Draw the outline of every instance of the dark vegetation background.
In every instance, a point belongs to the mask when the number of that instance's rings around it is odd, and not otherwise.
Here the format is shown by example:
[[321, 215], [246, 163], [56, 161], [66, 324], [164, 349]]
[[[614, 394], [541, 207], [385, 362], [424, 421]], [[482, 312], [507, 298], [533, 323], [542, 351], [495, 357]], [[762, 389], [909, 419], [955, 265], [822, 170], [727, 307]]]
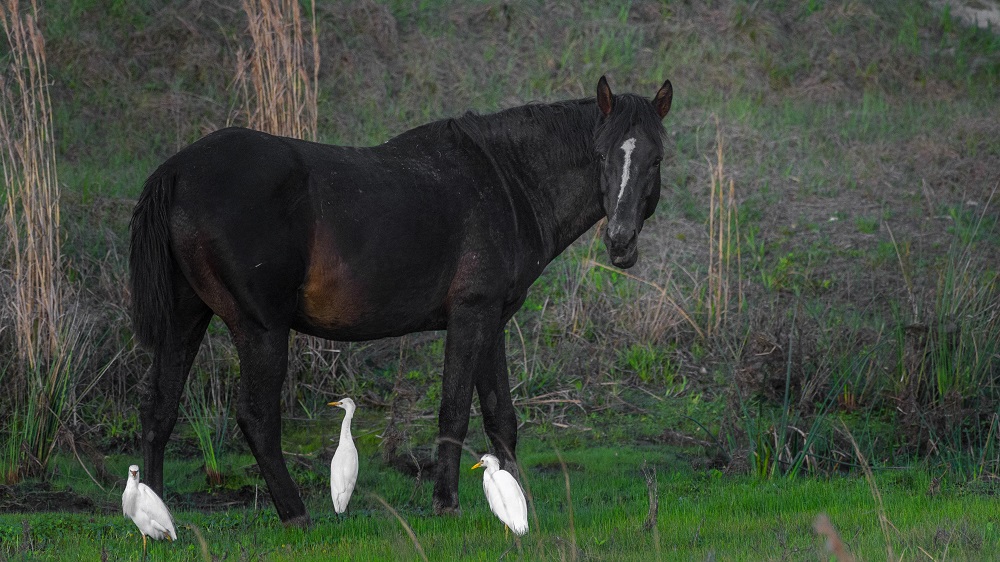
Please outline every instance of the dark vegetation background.
[[[847, 473], [860, 467], [922, 464], [956, 485], [991, 491], [998, 468], [998, 356], [996, 191], [1000, 177], [1000, 36], [959, 19], [966, 12], [936, 2], [786, 1], [462, 2], [438, 0], [323, 2], [316, 9], [321, 56], [318, 131], [322, 143], [372, 145], [429, 120], [534, 102], [591, 96], [602, 73], [616, 91], [652, 95], [666, 77], [675, 89], [660, 206], [641, 236], [639, 265], [624, 273], [610, 268], [596, 231], [585, 236], [549, 267], [508, 329], [510, 374], [523, 435], [573, 445], [668, 442], [695, 468], [760, 475]], [[140, 454], [137, 385], [151, 358], [134, 346], [127, 313], [127, 223], [144, 179], [166, 157], [212, 130], [245, 121], [234, 85], [237, 49], [246, 46], [246, 16], [238, 6], [212, 1], [49, 0], [43, 4], [38, 24], [45, 36], [62, 199], [63, 256], [81, 340], [53, 438], [56, 450], [77, 455], [103, 483], [121, 479], [102, 469], [104, 454]], [[427, 333], [357, 345], [293, 337], [291, 368], [282, 398], [289, 436], [319, 418], [330, 399], [351, 394], [373, 417], [385, 461], [409, 469], [431, 456], [438, 402], [443, 334]], [[228, 406], [239, 367], [224, 326], [215, 322], [198, 358], [170, 455], [247, 452]], [[9, 313], [0, 332], [0, 383], [24, 376], [17, 366]], [[9, 481], [53, 474], [27, 457], [5, 468]], [[17, 417], [0, 415], [7, 459], [17, 459]], [[300, 435], [288, 439], [311, 448], [330, 446]], [[0, 412], [17, 412], [12, 396], [0, 396]], [[476, 428], [469, 443], [483, 451], [487, 442]], [[0, 280], [0, 299], [7, 300], [10, 284]], [[236, 488], [247, 481], [232, 473], [227, 481]]]

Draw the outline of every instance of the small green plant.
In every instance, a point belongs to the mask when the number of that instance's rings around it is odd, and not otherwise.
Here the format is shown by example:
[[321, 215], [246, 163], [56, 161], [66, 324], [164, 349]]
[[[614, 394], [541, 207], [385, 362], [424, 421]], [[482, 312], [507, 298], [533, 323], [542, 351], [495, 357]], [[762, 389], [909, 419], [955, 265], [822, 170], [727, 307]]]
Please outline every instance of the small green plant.
[[881, 222], [879, 218], [865, 217], [857, 217], [855, 220], [855, 224], [859, 232], [866, 234], [875, 234], [878, 230]]
[[919, 19], [921, 10], [914, 8], [906, 10], [900, 25], [896, 41], [901, 46], [910, 52], [916, 54], [920, 48], [920, 40], [919, 36], [921, 25]]
[[19, 482], [21, 478], [23, 458], [22, 448], [24, 441], [22, 424], [25, 417], [23, 412], [15, 406], [10, 413], [3, 435], [2, 446], [0, 450], [0, 482], [7, 485]]
[[993, 373], [1000, 362], [997, 358], [1000, 351], [1000, 321], [994, 313], [995, 302], [1000, 291], [1000, 280], [996, 271], [983, 265], [975, 258], [977, 242], [985, 236], [984, 231], [992, 231], [993, 224], [982, 225], [988, 209], [988, 203], [977, 220], [964, 219], [955, 214], [954, 251], [949, 252], [938, 274], [933, 297], [933, 306], [925, 323], [917, 325], [923, 328], [922, 337], [906, 337], [903, 333], [896, 338], [902, 345], [898, 353], [900, 357], [901, 380], [915, 390], [925, 403], [944, 406], [956, 400], [990, 403], [1000, 398]]
[[678, 375], [677, 367], [671, 357], [673, 349], [657, 347], [647, 344], [632, 344], [620, 352], [619, 363], [622, 368], [634, 374], [644, 383], [648, 384], [652, 383], [674, 385]]
[[827, 256], [824, 252], [815, 248], [808, 248], [804, 251], [791, 251], [777, 259], [770, 268], [765, 264], [759, 271], [762, 285], [769, 291], [787, 291], [795, 294], [822, 293], [831, 289], [834, 283], [833, 279], [828, 277], [816, 278], [812, 263], [822, 262]]
[[[838, 405], [843, 405], [845, 398], [854, 399], [850, 389], [854, 383], [852, 377], [867, 364], [866, 357], [855, 358], [850, 364], [840, 364], [832, 369], [838, 359], [832, 352], [816, 356], [813, 349], [799, 349], [802, 344], [791, 336], [782, 351], [785, 355], [784, 378], [779, 403], [775, 403], [775, 397], [760, 395], [752, 389], [749, 396], [738, 386], [733, 387], [739, 409], [735, 414], [735, 431], [726, 438], [733, 458], [745, 451], [749, 453], [748, 463], [751, 474], [757, 478], [768, 480], [778, 476], [793, 478], [807, 473], [813, 474], [824, 469], [836, 455], [843, 459], [842, 451], [833, 450], [830, 437], [830, 424], [834, 410]], [[791, 318], [790, 335], [798, 334], [798, 307]], [[830, 321], [829, 317], [813, 318], [817, 323]], [[807, 360], [812, 364], [803, 365]]]
[[209, 486], [221, 486], [224, 482], [224, 476], [221, 470], [220, 459], [228, 426], [228, 408], [229, 396], [222, 387], [221, 377], [210, 374], [207, 381], [197, 381], [203, 377], [192, 376], [187, 391], [188, 400], [183, 412], [196, 437], [205, 462], [204, 469]]
[[61, 328], [57, 342], [57, 354], [45, 358], [37, 357], [33, 365], [23, 365], [20, 369], [24, 386], [12, 399], [13, 412], [3, 449], [4, 458], [0, 460], [0, 467], [4, 468], [2, 476], [8, 483], [15, 483], [23, 477], [43, 474], [46, 470], [56, 445], [56, 436], [71, 405], [71, 390], [75, 385], [78, 373], [86, 366], [81, 357], [83, 328], [77, 325], [77, 316], [71, 316], [68, 324]]
[[996, 231], [996, 219], [986, 214], [984, 208], [983, 213], [978, 215], [971, 209], [951, 205], [947, 209], [947, 216], [953, 221], [949, 230], [956, 238], [957, 247], [964, 248], [977, 242]]
[[[993, 313], [997, 290], [997, 275], [993, 272], [964, 269], [968, 264], [950, 262], [939, 278], [934, 323], [930, 331], [926, 350], [936, 399], [943, 403], [953, 393], [964, 398], [978, 397], [984, 393], [994, 392], [993, 374], [998, 365], [997, 355], [1000, 350], [1000, 322]], [[997, 396], [986, 395], [990, 400]]]

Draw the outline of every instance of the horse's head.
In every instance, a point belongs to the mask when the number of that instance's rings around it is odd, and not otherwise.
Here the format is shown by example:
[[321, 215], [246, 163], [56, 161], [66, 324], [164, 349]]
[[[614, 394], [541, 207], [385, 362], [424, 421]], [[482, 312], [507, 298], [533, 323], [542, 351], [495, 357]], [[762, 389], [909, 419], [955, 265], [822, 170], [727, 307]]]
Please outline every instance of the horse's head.
[[612, 262], [616, 267], [627, 268], [633, 266], [638, 257], [637, 238], [645, 220], [653, 214], [660, 195], [660, 164], [663, 152], [663, 129], [661, 121], [670, 109], [672, 98], [672, 87], [669, 79], [665, 82], [651, 101], [636, 95], [628, 94], [614, 96], [606, 80], [602, 75], [597, 88], [597, 100], [601, 115], [595, 138], [595, 147], [601, 168], [600, 180], [604, 210], [608, 218], [604, 239]]

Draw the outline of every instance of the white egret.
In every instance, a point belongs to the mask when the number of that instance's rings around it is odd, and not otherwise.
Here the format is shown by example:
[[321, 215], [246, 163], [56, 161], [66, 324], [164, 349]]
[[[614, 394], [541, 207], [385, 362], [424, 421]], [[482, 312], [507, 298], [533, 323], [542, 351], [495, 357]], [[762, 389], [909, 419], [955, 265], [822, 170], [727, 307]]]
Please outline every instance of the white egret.
[[358, 453], [351, 434], [351, 423], [356, 406], [351, 398], [344, 398], [340, 400], [328, 403], [332, 406], [338, 406], [344, 409], [346, 413], [342, 424], [339, 444], [332, 459], [330, 467], [331, 471], [330, 479], [331, 493], [336, 514], [345, 513], [357, 481], [359, 464]]
[[131, 518], [142, 534], [143, 540], [143, 554], [146, 555], [147, 536], [155, 540], [166, 539], [171, 542], [177, 539], [176, 532], [172, 517], [166, 506], [159, 496], [149, 486], [139, 482], [139, 469], [137, 465], [130, 465], [128, 480], [122, 496], [122, 504], [124, 516]]
[[524, 535], [528, 532], [527, 511], [527, 505], [523, 490], [511, 473], [500, 468], [499, 460], [494, 455], [486, 454], [471, 469], [485, 467], [483, 483], [484, 491], [491, 510], [508, 528], [518, 535]]

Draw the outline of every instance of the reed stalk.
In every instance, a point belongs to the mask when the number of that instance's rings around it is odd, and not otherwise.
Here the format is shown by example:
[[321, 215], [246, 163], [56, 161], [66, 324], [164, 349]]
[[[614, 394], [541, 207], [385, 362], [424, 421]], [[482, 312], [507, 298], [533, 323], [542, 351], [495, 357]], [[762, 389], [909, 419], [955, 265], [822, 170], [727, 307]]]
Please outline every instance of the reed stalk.
[[10, 48], [7, 69], [0, 77], [3, 102], [0, 106], [0, 157], [4, 182], [4, 220], [9, 239], [5, 267], [9, 268], [13, 287], [9, 305], [19, 363], [35, 370], [40, 362], [59, 354], [59, 324], [62, 314], [59, 194], [52, 117], [43, 37], [35, 24], [38, 10], [33, 1], [30, 13], [23, 14], [18, 0], [8, 0], [0, 9], [0, 22]]
[[239, 65], [234, 83], [241, 98], [247, 124], [251, 128], [277, 135], [313, 140], [317, 139], [317, 106], [320, 60], [320, 54], [316, 24], [315, 3], [312, 4], [310, 39], [307, 43], [300, 6], [297, 0], [243, 0], [242, 5], [248, 19], [248, 32], [253, 43], [248, 50], [241, 48], [238, 52]]
[[[738, 311], [743, 308], [743, 295], [741, 278], [742, 266], [741, 262], [739, 220], [736, 207], [735, 186], [732, 178], [726, 178], [724, 160], [724, 142], [721, 128], [716, 117], [716, 162], [714, 166], [710, 163], [709, 256], [707, 317], [703, 333], [709, 338], [718, 333], [725, 322], [735, 296]], [[732, 278], [734, 260], [736, 268], [736, 280]], [[732, 294], [734, 281], [736, 294]]]
[[24, 476], [38, 474], [46, 469], [71, 396], [75, 378], [82, 364], [80, 351], [84, 329], [80, 317], [64, 310], [69, 291], [63, 282], [60, 242], [60, 212], [51, 101], [49, 94], [44, 40], [36, 24], [39, 10], [35, 2], [23, 10], [18, 0], [6, 0], [0, 7], [0, 24], [9, 47], [6, 66], [0, 74], [0, 164], [3, 175], [3, 218], [9, 240], [1, 263], [11, 281], [3, 312], [1, 329], [13, 332], [14, 357], [5, 378], [5, 389], [0, 405], [14, 415], [5, 423], [0, 467], [4, 481], [15, 482]]

